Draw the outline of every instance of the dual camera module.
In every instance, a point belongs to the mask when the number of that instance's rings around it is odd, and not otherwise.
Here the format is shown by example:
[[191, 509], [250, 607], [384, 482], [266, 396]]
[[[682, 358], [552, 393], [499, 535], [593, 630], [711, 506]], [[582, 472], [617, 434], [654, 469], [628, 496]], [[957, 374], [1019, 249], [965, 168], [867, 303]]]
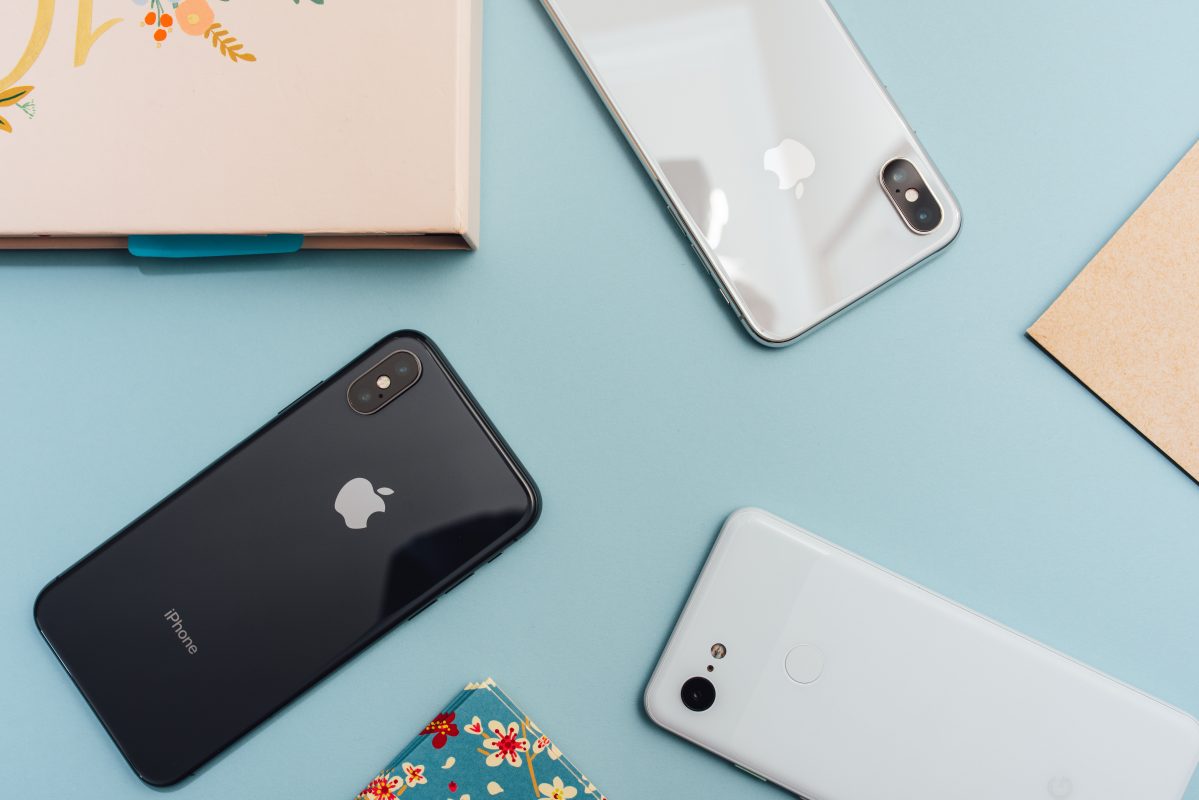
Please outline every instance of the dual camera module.
[[404, 350], [391, 353], [352, 382], [347, 393], [348, 404], [356, 412], [363, 415], [369, 415], [377, 412], [412, 386], [419, 380], [421, 373], [421, 362], [414, 353]]
[[927, 234], [936, 229], [942, 221], [943, 215], [941, 207], [916, 167], [908, 159], [898, 158], [887, 163], [880, 174], [881, 183], [892, 203], [909, 229], [918, 234]]

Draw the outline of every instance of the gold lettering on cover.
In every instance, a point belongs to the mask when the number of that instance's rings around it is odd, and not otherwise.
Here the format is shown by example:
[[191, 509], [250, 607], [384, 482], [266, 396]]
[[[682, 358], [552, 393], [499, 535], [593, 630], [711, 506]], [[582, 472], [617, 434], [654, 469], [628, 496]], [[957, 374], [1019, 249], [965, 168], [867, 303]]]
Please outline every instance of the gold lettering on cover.
[[[113, 18], [106, 21], [96, 28], [92, 29], [93, 9], [93, 0], [79, 0], [76, 33], [76, 41], [74, 66], [79, 67], [85, 63], [92, 47], [98, 39], [112, 27], [123, 20], [120, 18]], [[49, 3], [53, 6], [53, 0]]]
[[38, 5], [32, 32], [25, 49], [15, 67], [11, 72], [0, 79], [0, 90], [10, 87], [23, 77], [37, 60], [45, 46], [52, 26], [55, 0], [38, 0]]

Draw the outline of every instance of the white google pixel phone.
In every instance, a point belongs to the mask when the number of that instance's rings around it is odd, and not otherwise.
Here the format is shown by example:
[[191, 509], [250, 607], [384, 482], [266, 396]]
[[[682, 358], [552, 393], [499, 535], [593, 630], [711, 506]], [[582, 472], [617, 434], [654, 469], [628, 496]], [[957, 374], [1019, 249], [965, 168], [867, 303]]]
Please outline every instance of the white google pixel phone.
[[1194, 718], [758, 509], [743, 509], [727, 520], [645, 692], [646, 709], [657, 724], [809, 800], [1180, 800], [1199, 759], [1199, 725]]
[[827, 1], [820, 0], [542, 0], [661, 192], [671, 211], [745, 327], [760, 343], [784, 346], [947, 246], [960, 229], [961, 213], [949, 189]]

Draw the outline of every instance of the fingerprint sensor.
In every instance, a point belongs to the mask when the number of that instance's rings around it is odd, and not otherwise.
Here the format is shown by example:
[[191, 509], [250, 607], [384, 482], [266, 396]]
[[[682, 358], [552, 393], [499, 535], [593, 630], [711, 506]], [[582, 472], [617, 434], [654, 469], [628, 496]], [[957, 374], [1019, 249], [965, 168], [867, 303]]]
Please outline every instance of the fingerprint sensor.
[[825, 662], [825, 657], [822, 651], [814, 645], [802, 644], [792, 649], [786, 656], [785, 668], [788, 675], [793, 681], [802, 684], [810, 684], [814, 682], [821, 676]]

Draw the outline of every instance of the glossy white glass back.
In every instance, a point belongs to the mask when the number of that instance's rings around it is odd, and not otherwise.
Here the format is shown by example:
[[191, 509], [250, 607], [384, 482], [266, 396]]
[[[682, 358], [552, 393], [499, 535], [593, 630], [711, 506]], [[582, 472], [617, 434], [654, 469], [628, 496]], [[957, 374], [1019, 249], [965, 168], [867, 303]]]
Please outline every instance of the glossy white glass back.
[[[645, 706], [656, 723], [810, 800], [1181, 800], [1199, 755], [1199, 724], [1191, 717], [764, 512], [748, 508], [734, 513], [724, 526], [646, 690]], [[680, 700], [680, 685], [693, 676], [708, 676], [716, 688], [716, 701], [706, 712], [689, 711]], [[800, 684], [788, 674], [788, 655], [801, 646], [819, 651], [823, 666], [814, 682]], [[709, 651], [716, 642], [727, 648], [724, 658], [713, 659]]]
[[[765, 344], [785, 344], [949, 244], [960, 228], [960, 213], [951, 194], [828, 4], [819, 0], [543, 0], [586, 69], [750, 332]], [[883, 165], [900, 156], [916, 164], [945, 213], [940, 227], [925, 236], [908, 230], [878, 180]]]

